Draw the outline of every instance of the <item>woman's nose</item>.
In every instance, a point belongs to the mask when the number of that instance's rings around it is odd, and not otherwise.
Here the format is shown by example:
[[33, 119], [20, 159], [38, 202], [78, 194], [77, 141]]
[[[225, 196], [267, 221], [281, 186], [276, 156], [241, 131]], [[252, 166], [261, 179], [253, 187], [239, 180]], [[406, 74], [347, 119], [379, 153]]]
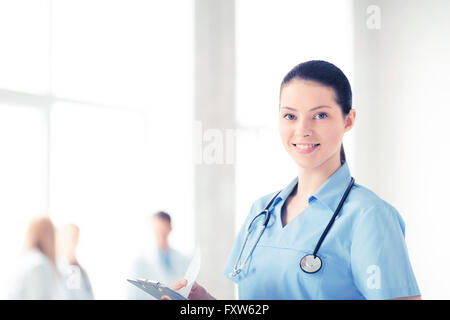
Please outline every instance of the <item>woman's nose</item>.
[[307, 119], [303, 118], [304, 119], [299, 119], [297, 122], [295, 130], [295, 135], [301, 137], [305, 137], [311, 135], [311, 127], [310, 123]]

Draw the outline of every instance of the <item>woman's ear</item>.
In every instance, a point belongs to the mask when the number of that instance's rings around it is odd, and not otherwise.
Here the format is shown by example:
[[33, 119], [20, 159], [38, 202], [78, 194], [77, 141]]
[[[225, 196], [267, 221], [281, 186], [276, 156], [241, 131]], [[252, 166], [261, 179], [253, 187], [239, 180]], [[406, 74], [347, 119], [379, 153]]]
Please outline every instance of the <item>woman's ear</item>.
[[349, 112], [347, 116], [345, 118], [345, 132], [349, 131], [353, 126], [355, 121], [356, 113], [355, 109], [352, 108]]

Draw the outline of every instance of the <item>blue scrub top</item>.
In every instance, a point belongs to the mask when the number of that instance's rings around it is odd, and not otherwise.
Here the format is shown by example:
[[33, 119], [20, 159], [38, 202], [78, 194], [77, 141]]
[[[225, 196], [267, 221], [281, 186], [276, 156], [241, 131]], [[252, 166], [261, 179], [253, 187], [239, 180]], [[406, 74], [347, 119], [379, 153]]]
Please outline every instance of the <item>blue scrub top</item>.
[[[397, 210], [370, 190], [355, 183], [333, 225], [329, 231], [317, 254], [322, 260], [322, 267], [317, 273], [307, 274], [300, 269], [300, 259], [307, 254], [312, 254], [317, 243], [339, 203], [351, 179], [349, 167], [345, 161], [340, 168], [308, 199], [309, 206], [283, 228], [281, 218], [281, 208], [297, 184], [297, 177], [277, 196], [271, 207], [271, 216], [266, 229], [262, 235], [245, 268], [235, 277], [230, 277], [243, 243], [247, 229], [252, 219], [263, 210], [277, 192], [266, 195], [253, 203], [250, 212], [239, 233], [223, 274], [238, 285], [240, 299], [382, 299], [421, 295], [409, 259], [405, 239], [405, 227], [404, 222]], [[254, 222], [239, 264], [246, 259], [249, 251], [253, 248], [263, 220], [262, 216]]]

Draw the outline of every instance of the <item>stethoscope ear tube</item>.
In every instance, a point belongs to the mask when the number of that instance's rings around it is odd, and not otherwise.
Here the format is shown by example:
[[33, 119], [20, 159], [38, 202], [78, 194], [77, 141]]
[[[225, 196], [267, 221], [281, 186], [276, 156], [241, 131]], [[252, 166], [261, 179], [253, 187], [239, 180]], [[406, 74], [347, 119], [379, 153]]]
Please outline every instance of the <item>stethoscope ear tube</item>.
[[[249, 258], [256, 246], [270, 219], [270, 208], [272, 204], [275, 200], [281, 191], [281, 189], [271, 200], [266, 206], [264, 210], [254, 217], [250, 223], [247, 229], [246, 235], [240, 250], [234, 267], [232, 272], [230, 273], [230, 277], [236, 277], [240, 272], [240, 271], [244, 269]], [[262, 225], [263, 226], [253, 247], [247, 256], [244, 262], [239, 266], [239, 262], [252, 227], [255, 220], [261, 215], [265, 215], [264, 221]]]
[[317, 255], [317, 253], [321, 245], [327, 234], [334, 222], [336, 217], [340, 211], [351, 189], [354, 184], [354, 178], [352, 177], [350, 183], [344, 193], [333, 215], [324, 231], [321, 236], [314, 250], [313, 255], [315, 258]]

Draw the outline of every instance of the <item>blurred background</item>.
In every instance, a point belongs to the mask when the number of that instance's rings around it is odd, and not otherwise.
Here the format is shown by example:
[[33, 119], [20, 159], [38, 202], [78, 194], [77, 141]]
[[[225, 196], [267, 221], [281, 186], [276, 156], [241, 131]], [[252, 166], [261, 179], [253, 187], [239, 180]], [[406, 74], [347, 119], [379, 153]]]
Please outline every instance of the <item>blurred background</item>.
[[0, 298], [6, 298], [16, 260], [22, 249], [28, 222], [37, 215], [48, 215], [56, 227], [71, 223], [79, 227], [78, 259], [88, 273], [95, 299], [126, 299], [128, 270], [133, 258], [153, 241], [148, 223], [148, 214], [164, 209], [172, 218], [171, 246], [189, 256], [197, 246], [201, 249], [202, 263], [198, 281], [219, 299], [235, 299], [235, 287], [222, 274], [237, 231], [257, 198], [284, 187], [297, 173], [296, 166], [280, 144], [277, 123], [279, 85], [284, 75], [296, 64], [311, 59], [326, 59], [341, 68], [352, 84], [357, 120], [354, 129], [345, 136], [344, 143], [350, 169], [357, 182], [369, 188], [398, 209], [406, 224], [406, 240], [413, 268], [424, 299], [450, 299], [450, 279], [446, 275], [450, 266], [449, 235], [450, 212], [446, 200], [450, 173], [449, 126], [450, 61], [450, 2], [446, 0], [322, 0], [318, 1], [288, 0], [113, 0], [0, 0], [0, 194]]

